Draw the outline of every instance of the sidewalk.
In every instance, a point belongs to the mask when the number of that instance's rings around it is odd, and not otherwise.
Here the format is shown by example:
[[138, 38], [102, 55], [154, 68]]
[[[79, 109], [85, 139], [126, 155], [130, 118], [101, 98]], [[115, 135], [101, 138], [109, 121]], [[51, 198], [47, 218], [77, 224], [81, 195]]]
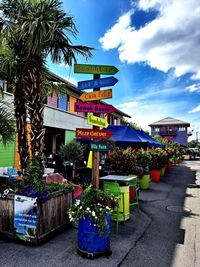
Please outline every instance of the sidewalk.
[[[41, 246], [33, 247], [25, 246], [21, 244], [9, 243], [5, 242], [0, 239], [0, 267], [17, 267], [26, 266], [33, 267], [70, 266], [97, 266], [102, 267], [103, 265], [107, 267], [122, 266], [158, 266], [156, 265], [144, 265], [142, 262], [142, 258], [138, 251], [137, 257], [135, 257], [136, 249], [151, 227], [152, 223], [152, 218], [150, 210], [156, 204], [159, 211], [161, 203], [165, 203], [167, 205], [172, 205], [172, 200], [168, 197], [172, 191], [176, 193], [176, 190], [180, 191], [182, 198], [184, 198], [185, 188], [190, 180], [191, 184], [194, 176], [184, 178], [183, 181], [176, 175], [181, 171], [179, 170], [185, 171], [185, 165], [174, 167], [170, 173], [165, 175], [160, 183], [151, 183], [149, 190], [140, 190], [140, 198], [141, 208], [139, 212], [134, 207], [131, 212], [131, 218], [124, 223], [120, 223], [119, 228], [119, 233], [116, 233], [116, 225], [112, 223], [111, 247], [112, 255], [108, 257], [101, 257], [93, 260], [83, 258], [77, 254], [77, 229], [71, 227], [58, 235]], [[171, 214], [171, 218], [175, 217], [170, 212], [166, 213], [166, 208], [161, 217], [163, 225], [165, 222], [164, 216]], [[199, 230], [196, 229], [195, 218], [192, 230], [194, 235], [200, 234]], [[193, 266], [191, 265], [184, 265], [183, 263], [179, 265], [174, 260], [174, 267]], [[200, 214], [200, 205], [195, 205], [196, 213]], [[180, 257], [186, 252], [178, 247]], [[182, 224], [188, 227], [188, 222], [186, 217]], [[187, 189], [195, 191], [199, 198], [199, 189]], [[200, 249], [197, 245], [195, 249]], [[160, 266], [170, 266], [161, 264]], [[142, 249], [142, 255], [145, 253]], [[177, 178], [180, 182], [177, 183]], [[190, 203], [187, 203], [187, 208]], [[133, 258], [136, 263], [133, 263]], [[148, 250], [147, 252], [147, 259], [148, 257]], [[172, 250], [174, 251], [174, 245]]]

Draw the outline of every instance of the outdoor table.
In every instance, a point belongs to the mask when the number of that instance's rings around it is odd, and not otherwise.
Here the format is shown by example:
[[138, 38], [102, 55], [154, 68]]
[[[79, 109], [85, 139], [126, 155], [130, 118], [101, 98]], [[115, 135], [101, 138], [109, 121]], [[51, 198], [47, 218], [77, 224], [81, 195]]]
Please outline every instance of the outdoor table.
[[[101, 177], [98, 179], [103, 180], [117, 182], [122, 182], [126, 184], [124, 186], [120, 185], [120, 191], [124, 193], [124, 217], [125, 219], [126, 220], [130, 218], [130, 192], [129, 181], [130, 183], [133, 179], [137, 179], [137, 176], [133, 175], [129, 176], [117, 175], [109, 175]], [[121, 208], [120, 206], [123, 205], [122, 203], [120, 203], [119, 208], [120, 210]]]

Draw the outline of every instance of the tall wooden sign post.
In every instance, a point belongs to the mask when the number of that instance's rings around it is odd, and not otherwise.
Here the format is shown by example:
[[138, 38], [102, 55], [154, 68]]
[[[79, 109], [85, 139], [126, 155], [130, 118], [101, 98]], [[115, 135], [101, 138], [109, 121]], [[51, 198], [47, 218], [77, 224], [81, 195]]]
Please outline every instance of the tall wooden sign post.
[[[81, 100], [86, 102], [93, 101], [96, 105], [100, 105], [99, 104], [100, 99], [108, 98], [112, 97], [112, 90], [100, 91], [100, 87], [106, 87], [114, 84], [118, 81], [115, 77], [105, 78], [100, 79], [100, 75], [112, 75], [118, 72], [117, 68], [113, 66], [96, 65], [76, 64], [74, 66], [74, 72], [76, 73], [89, 74], [93, 74], [93, 80], [78, 82], [78, 89], [86, 89], [93, 88], [93, 93], [84, 93]], [[100, 153], [98, 150], [94, 150], [92, 156], [92, 184], [97, 188], [99, 188], [99, 167]], [[97, 123], [93, 123], [93, 132], [91, 133], [91, 130], [87, 131], [82, 130], [78, 128], [76, 134], [77, 137], [81, 136], [81, 134], [85, 136], [90, 134], [90, 133], [94, 135], [92, 138], [95, 145], [95, 141], [99, 141], [95, 137], [95, 133], [101, 135], [101, 139], [106, 138], [106, 135], [109, 135], [109, 131], [103, 138], [103, 131], [99, 129], [101, 127], [94, 125]], [[99, 112], [95, 113], [94, 111], [93, 115], [99, 118]]]
[[[92, 156], [92, 184], [95, 185], [96, 188], [99, 188], [99, 165], [100, 155], [99, 151], [93, 151]], [[100, 78], [100, 74], [94, 74], [93, 76], [93, 80], [98, 79]], [[100, 91], [100, 88], [94, 88], [93, 91]], [[97, 126], [93, 126], [93, 129], [99, 129], [99, 127]], [[98, 117], [100, 115], [96, 113], [92, 114]], [[95, 101], [95, 103], [99, 103], [99, 99], [98, 101]], [[96, 141], [95, 139], [92, 141]]]

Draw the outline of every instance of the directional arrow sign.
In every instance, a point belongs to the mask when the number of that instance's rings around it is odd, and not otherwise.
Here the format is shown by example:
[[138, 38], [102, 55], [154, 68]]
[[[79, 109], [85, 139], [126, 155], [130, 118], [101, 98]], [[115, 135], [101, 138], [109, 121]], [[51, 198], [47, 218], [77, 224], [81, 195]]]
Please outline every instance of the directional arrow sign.
[[115, 109], [112, 105], [102, 104], [86, 103], [80, 102], [76, 102], [74, 107], [76, 112], [82, 112], [99, 113], [97, 114], [104, 113], [112, 113], [116, 110]]
[[115, 66], [102, 65], [98, 65], [80, 64], [74, 64], [74, 71], [75, 73], [90, 74], [96, 74], [109, 75], [113, 75], [119, 71]]
[[85, 89], [98, 88], [103, 87], [114, 86], [118, 81], [119, 80], [112, 76], [110, 77], [102, 78], [98, 79], [82, 81], [78, 82], [78, 89], [82, 90]]
[[107, 120], [104, 119], [90, 114], [88, 114], [87, 117], [87, 123], [94, 126], [98, 126], [102, 128], [107, 128], [109, 124], [108, 124]]
[[104, 90], [96, 91], [88, 93], [84, 93], [80, 96], [80, 100], [82, 100], [84, 102], [90, 101], [94, 101], [103, 99], [112, 98], [112, 89], [107, 89], [109, 90]]
[[107, 144], [100, 142], [91, 142], [90, 145], [90, 150], [95, 151], [108, 151], [108, 144]]
[[112, 136], [112, 132], [111, 132], [107, 130], [91, 129], [80, 128], [76, 128], [76, 137], [79, 138], [87, 138], [102, 139], [106, 139], [111, 137]]

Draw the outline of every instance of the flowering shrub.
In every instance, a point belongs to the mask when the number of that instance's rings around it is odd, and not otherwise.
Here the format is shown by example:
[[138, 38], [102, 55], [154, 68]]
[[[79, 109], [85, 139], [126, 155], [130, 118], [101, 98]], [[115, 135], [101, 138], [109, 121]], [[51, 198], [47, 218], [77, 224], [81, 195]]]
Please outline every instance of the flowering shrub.
[[111, 214], [115, 208], [118, 204], [118, 198], [113, 195], [103, 191], [98, 190], [94, 186], [90, 185], [84, 191], [83, 197], [81, 201], [80, 200], [76, 200], [76, 201], [72, 207], [70, 208], [68, 212], [70, 221], [73, 222], [77, 223], [80, 219], [84, 219], [85, 218], [90, 217], [95, 227], [96, 226], [97, 226], [99, 230], [99, 234], [105, 234], [104, 231], [106, 224], [105, 215], [107, 214]]
[[123, 175], [127, 175], [131, 174], [135, 172], [136, 162], [136, 158], [134, 150], [131, 148], [130, 147], [126, 149], [118, 148], [118, 147], [111, 151], [111, 152], [108, 158], [107, 159], [107, 165], [108, 169], [114, 170], [116, 174]]
[[143, 174], [148, 174], [149, 172], [149, 165], [151, 161], [152, 158], [151, 155], [148, 150], [145, 150], [142, 148], [138, 150], [136, 154], [136, 158], [137, 166], [138, 167], [141, 169]]

